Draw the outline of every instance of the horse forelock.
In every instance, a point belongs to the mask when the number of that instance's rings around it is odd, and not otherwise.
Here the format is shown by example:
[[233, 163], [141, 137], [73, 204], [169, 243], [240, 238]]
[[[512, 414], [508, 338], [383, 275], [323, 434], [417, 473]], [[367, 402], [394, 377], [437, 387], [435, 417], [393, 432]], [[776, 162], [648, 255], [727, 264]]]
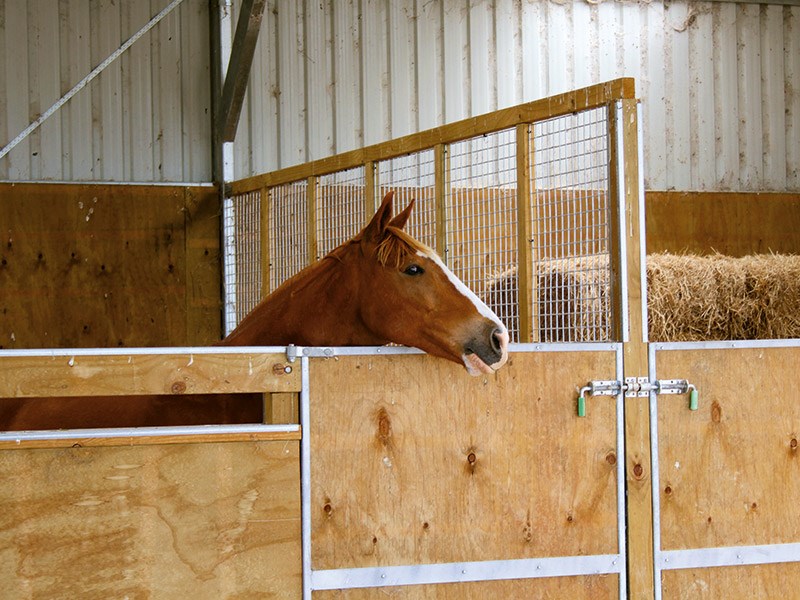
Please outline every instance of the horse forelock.
[[388, 233], [379, 244], [376, 250], [376, 256], [381, 265], [397, 268], [411, 255], [422, 254], [426, 256], [431, 256], [435, 253], [428, 247], [397, 227], [390, 226], [386, 228]]

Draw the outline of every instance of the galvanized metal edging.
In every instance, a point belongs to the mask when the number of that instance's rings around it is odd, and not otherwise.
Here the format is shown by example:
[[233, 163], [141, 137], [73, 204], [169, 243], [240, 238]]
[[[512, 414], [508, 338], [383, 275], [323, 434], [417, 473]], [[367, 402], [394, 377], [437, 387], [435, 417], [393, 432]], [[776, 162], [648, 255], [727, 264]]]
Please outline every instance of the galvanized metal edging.
[[176, 426], [134, 427], [110, 428], [21, 431], [0, 432], [0, 442], [14, 442], [19, 444], [31, 441], [43, 441], [93, 439], [139, 438], [146, 437], [227, 435], [277, 433], [298, 433], [302, 430], [298, 424], [245, 424], [241, 425], [210, 425]]
[[313, 590], [328, 590], [413, 585], [422, 585], [551, 577], [619, 574], [623, 579], [624, 559], [620, 554], [573, 556], [428, 564], [341, 569], [312, 571], [311, 582]]
[[770, 564], [793, 562], [800, 562], [800, 543], [773, 544], [674, 550], [661, 552], [661, 570], [674, 570], [681, 569]]
[[739, 349], [778, 348], [800, 347], [800, 339], [766, 339], [764, 340], [708, 341], [684, 342], [657, 342], [651, 343], [651, 348], [655, 351], [675, 351], [698, 350]]

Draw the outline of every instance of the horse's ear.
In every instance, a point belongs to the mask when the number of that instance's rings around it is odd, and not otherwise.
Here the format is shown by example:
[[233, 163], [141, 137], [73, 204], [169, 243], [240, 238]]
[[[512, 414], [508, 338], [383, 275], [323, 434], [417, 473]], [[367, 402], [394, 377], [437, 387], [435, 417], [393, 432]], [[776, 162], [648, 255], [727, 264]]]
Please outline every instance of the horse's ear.
[[404, 210], [397, 214], [391, 221], [388, 225], [395, 227], [399, 229], [403, 229], [410, 216], [415, 201], [416, 200], [412, 199]]
[[386, 229], [392, 220], [391, 218], [393, 205], [393, 191], [389, 191], [384, 197], [380, 206], [370, 221], [365, 227], [362, 232], [362, 236], [367, 239], [378, 242], [383, 239]]

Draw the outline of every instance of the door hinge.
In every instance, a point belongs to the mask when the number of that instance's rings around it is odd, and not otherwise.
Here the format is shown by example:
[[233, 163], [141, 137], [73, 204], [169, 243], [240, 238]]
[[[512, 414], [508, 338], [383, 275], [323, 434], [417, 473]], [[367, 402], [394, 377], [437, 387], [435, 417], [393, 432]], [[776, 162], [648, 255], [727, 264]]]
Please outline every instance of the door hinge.
[[622, 393], [627, 397], [646, 397], [652, 392], [659, 394], [672, 395], [689, 393], [689, 410], [698, 410], [698, 392], [695, 386], [684, 379], [670, 379], [651, 381], [646, 377], [627, 377], [623, 383], [618, 380], [599, 380], [591, 381], [579, 391], [577, 411], [579, 416], [583, 417], [586, 413], [586, 395], [597, 396], [616, 396]]

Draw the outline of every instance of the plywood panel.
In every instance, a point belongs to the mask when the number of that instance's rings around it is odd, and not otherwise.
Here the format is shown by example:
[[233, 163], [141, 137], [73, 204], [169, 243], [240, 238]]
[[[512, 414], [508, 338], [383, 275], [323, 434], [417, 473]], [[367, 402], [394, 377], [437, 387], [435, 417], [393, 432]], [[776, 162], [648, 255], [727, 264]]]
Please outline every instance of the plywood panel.
[[663, 599], [668, 600], [716, 600], [722, 598], [729, 600], [771, 600], [777, 598], [791, 598], [797, 589], [797, 582], [800, 582], [800, 564], [781, 564], [670, 571], [663, 573]]
[[[659, 447], [662, 549], [675, 549], [800, 542], [800, 521], [797, 517], [796, 500], [800, 495], [800, 454], [797, 441], [800, 434], [800, 409], [790, 393], [800, 385], [797, 368], [800, 363], [800, 347], [774, 348], [674, 351], [657, 353], [657, 375], [659, 379], [686, 378], [699, 389], [700, 409], [696, 412], [688, 411], [684, 396], [660, 396], [659, 401]], [[800, 579], [796, 579], [787, 589], [800, 587]]]
[[619, 598], [618, 577], [614, 575], [603, 576], [502, 581], [394, 587], [316, 592], [312, 596], [314, 600], [330, 600], [334, 599], [353, 600], [384, 599], [388, 596], [410, 600], [485, 600], [489, 598], [505, 599], [520, 598], [535, 598], [541, 600], [561, 600], [565, 598], [572, 600], [595, 600]]
[[0, 381], [0, 397], [73, 396], [88, 396], [126, 394], [169, 394], [271, 392], [295, 392], [300, 390], [300, 371], [296, 368], [289, 373], [285, 373], [285, 356], [278, 354], [258, 354], [139, 355], [28, 357], [0, 357], [0, 365], [7, 374]]
[[592, 401], [587, 419], [575, 416], [576, 388], [592, 378], [614, 378], [614, 353], [516, 353], [496, 376], [470, 378], [460, 366], [424, 355], [357, 357], [311, 363], [312, 564], [319, 569], [609, 553], [617, 552], [615, 418], [614, 399]]
[[651, 192], [646, 193], [647, 252], [661, 252], [709, 254], [715, 252], [736, 256], [757, 253], [800, 253], [800, 194], [753, 193]]
[[142, 346], [205, 344], [220, 339], [218, 203], [215, 188], [80, 185], [0, 184], [0, 221], [3, 225], [0, 268], [0, 348]]
[[0, 453], [0, 569], [4, 598], [187, 598], [300, 597], [301, 580], [298, 442], [264, 442], [93, 449], [25, 450]]

